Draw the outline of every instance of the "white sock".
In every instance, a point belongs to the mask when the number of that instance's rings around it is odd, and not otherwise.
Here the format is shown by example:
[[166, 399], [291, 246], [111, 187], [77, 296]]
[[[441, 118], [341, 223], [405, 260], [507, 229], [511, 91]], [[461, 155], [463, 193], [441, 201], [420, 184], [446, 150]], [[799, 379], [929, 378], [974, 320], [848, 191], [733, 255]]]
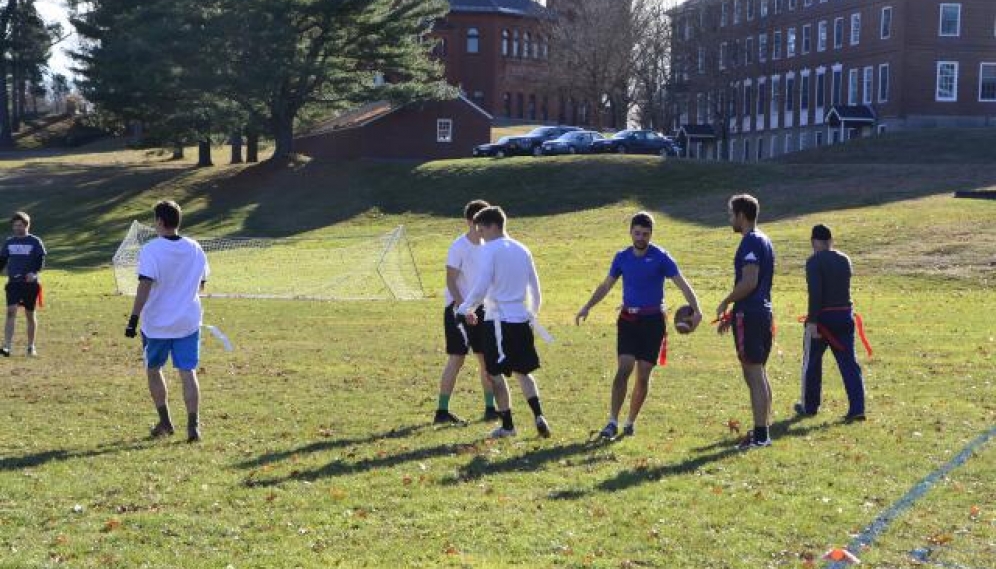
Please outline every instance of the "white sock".
[[628, 419], [627, 420], [624, 426], [627, 427], [633, 427], [635, 423], [635, 421]]
[[616, 426], [618, 425], [618, 419], [619, 418], [610, 416], [609, 420], [609, 424]]

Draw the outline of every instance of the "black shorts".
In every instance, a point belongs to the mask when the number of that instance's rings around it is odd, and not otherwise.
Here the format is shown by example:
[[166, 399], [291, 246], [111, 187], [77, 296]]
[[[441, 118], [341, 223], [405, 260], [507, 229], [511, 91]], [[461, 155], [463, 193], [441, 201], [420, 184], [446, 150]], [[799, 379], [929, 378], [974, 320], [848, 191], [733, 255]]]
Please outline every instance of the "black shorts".
[[732, 322], [733, 336], [738, 356], [742, 363], [765, 365], [769, 357], [773, 341], [773, 315], [769, 312], [734, 312]]
[[617, 355], [622, 356], [626, 355], [633, 356], [637, 360], [657, 365], [662, 350], [667, 337], [665, 316], [661, 314], [635, 316], [621, 315], [617, 322]]
[[39, 294], [40, 286], [37, 282], [31, 282], [11, 281], [5, 286], [6, 294], [7, 306], [14, 306], [21, 305], [28, 311], [34, 311]]
[[471, 349], [475, 353], [483, 353], [483, 321], [485, 313], [483, 306], [479, 307], [476, 312], [480, 325], [474, 326], [464, 324], [462, 333], [454, 312], [455, 305], [451, 304], [444, 309], [444, 329], [447, 354], [466, 356]]
[[495, 322], [488, 321], [478, 324], [483, 328], [484, 336], [484, 354], [487, 372], [493, 376], [502, 375], [509, 376], [513, 373], [528, 374], [538, 369], [541, 365], [535, 348], [533, 331], [529, 322], [517, 323], [501, 322], [501, 343], [500, 347], [497, 339]]

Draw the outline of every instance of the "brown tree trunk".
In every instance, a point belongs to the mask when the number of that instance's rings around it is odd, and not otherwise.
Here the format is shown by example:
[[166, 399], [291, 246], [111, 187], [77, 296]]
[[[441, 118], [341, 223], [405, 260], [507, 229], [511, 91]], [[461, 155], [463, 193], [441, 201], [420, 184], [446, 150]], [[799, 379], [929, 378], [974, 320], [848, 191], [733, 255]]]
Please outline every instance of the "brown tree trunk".
[[254, 130], [249, 130], [247, 133], [246, 148], [246, 163], [257, 163], [259, 160], [258, 156], [259, 144], [259, 134]]
[[234, 133], [230, 139], [231, 149], [231, 164], [239, 164], [243, 163], [242, 156], [242, 150], [243, 140], [240, 133]]
[[16, 58], [12, 58], [11, 63], [11, 106], [12, 110], [11, 115], [11, 132], [14, 133], [21, 131], [22, 111], [20, 104], [19, 90], [20, 84], [20, 72], [18, 62]]
[[205, 139], [198, 142], [198, 162], [197, 167], [207, 167], [214, 166], [211, 157], [211, 142], [209, 139]]
[[173, 147], [172, 160], [182, 160], [184, 157], [184, 147], [182, 142], [176, 142]]
[[[7, 78], [8, 71], [6, 57], [0, 57], [0, 148], [11, 148], [15, 146], [13, 141]], [[0, 54], [4, 53], [7, 47], [6, 42], [8, 35], [8, 26], [17, 7], [17, 0], [7, 0], [7, 5], [0, 16]]]

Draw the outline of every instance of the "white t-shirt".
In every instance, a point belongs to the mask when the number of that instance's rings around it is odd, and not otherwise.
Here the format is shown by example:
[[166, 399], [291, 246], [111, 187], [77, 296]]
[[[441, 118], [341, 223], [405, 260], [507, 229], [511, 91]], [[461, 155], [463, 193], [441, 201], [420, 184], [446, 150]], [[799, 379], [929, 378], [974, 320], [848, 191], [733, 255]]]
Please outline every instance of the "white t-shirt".
[[209, 269], [205, 253], [197, 242], [184, 236], [175, 240], [159, 237], [144, 245], [140, 251], [137, 272], [140, 277], [147, 277], [153, 280], [151, 292], [141, 314], [141, 330], [146, 337], [157, 339], [171, 339], [184, 338], [199, 330], [202, 316], [202, 306], [198, 295], [201, 282], [207, 280]]
[[[475, 244], [464, 234], [457, 238], [451, 245], [448, 250], [446, 266], [455, 269], [460, 272], [456, 280], [456, 284], [462, 298], [466, 297], [474, 283], [478, 267], [478, 262], [481, 246]], [[447, 285], [445, 289], [445, 297], [447, 306], [455, 301]]]
[[472, 289], [458, 309], [458, 313], [465, 314], [483, 302], [487, 311], [486, 320], [497, 319], [506, 322], [517, 323], [528, 322], [538, 314], [542, 300], [540, 284], [531, 252], [521, 243], [506, 236], [486, 243], [482, 246], [478, 260], [479, 265]]

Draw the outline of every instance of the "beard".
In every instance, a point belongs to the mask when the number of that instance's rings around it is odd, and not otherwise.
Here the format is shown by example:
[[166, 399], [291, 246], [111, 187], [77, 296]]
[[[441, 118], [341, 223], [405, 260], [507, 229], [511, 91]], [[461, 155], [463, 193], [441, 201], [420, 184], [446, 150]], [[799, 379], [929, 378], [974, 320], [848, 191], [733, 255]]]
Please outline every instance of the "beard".
[[637, 241], [633, 243], [633, 247], [639, 251], [643, 251], [647, 249], [649, 245], [649, 242]]

